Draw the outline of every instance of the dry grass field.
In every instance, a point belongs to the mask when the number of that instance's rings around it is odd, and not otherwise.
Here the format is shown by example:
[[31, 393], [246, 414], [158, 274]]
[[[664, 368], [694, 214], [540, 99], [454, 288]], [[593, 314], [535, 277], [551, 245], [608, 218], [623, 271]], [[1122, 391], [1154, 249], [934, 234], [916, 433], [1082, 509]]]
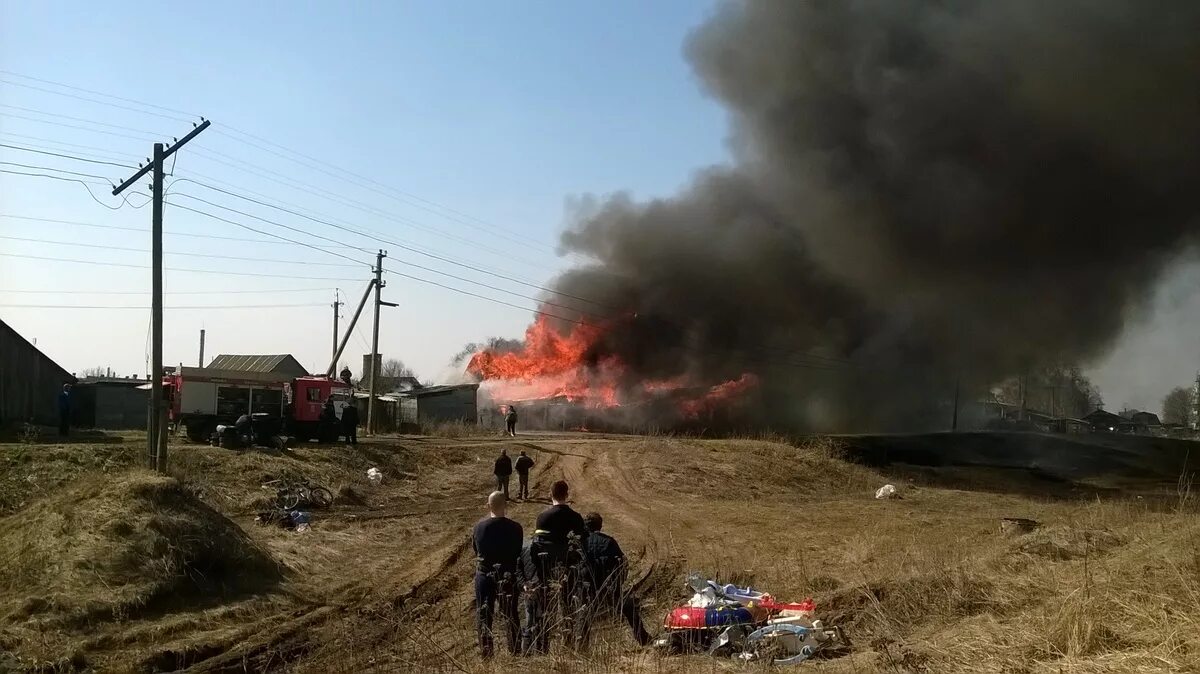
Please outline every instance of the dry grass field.
[[[0, 671], [228, 672], [505, 671], [606, 672], [739, 671], [756, 667], [702, 656], [670, 657], [636, 646], [620, 624], [604, 625], [587, 653], [561, 652], [516, 662], [506, 655], [481, 664], [472, 633], [470, 525], [482, 515], [492, 460], [501, 448], [534, 456], [537, 502], [515, 503], [510, 514], [529, 530], [553, 479], [569, 480], [577, 510], [598, 510], [635, 564], [631, 578], [653, 632], [667, 609], [686, 597], [683, 581], [689, 570], [760, 587], [783, 599], [815, 598], [820, 618], [845, 628], [851, 647], [796, 668], [819, 672], [1200, 672], [1200, 512], [1188, 478], [1126, 490], [1037, 492], [1018, 471], [870, 469], [842, 459], [842, 440], [812, 440], [796, 445], [773, 441], [533, 433], [510, 440], [455, 432], [452, 437], [377, 438], [355, 448], [309, 446], [282, 453], [172, 444], [172, 477], [158, 476], [138, 468], [144, 441], [135, 434], [62, 444], [0, 443]], [[339, 495], [332, 510], [314, 511], [311, 529], [301, 533], [255, 523], [255, 511], [272, 495], [260, 485], [285, 476], [309, 478]], [[1005, 517], [1033, 518], [1042, 525], [1030, 533], [1001, 533]], [[888, 481], [900, 487], [900, 499], [874, 500], [874, 490]], [[386, 475], [377, 487], [365, 475], [372, 466]]]

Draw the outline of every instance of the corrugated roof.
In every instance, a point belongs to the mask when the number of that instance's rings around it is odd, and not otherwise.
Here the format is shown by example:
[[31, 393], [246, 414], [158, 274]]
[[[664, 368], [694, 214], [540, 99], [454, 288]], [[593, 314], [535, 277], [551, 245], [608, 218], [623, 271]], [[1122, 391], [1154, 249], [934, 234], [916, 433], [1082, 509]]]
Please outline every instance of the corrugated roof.
[[208, 364], [205, 369], [218, 369], [251, 372], [267, 373], [274, 372], [293, 372], [297, 374], [308, 374], [303, 366], [290, 354], [261, 355], [245, 355], [221, 354]]
[[467, 384], [432, 386], [408, 391], [392, 392], [389, 394], [404, 397], [422, 397], [459, 389], [468, 389], [477, 390], [480, 384]]

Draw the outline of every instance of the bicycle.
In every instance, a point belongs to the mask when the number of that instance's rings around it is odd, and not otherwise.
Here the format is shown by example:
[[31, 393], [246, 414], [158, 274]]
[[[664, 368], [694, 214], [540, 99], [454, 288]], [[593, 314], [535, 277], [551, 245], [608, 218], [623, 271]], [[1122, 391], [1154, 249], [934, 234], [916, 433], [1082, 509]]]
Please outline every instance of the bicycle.
[[267, 482], [261, 486], [265, 489], [276, 488], [276, 502], [279, 508], [286, 511], [290, 511], [299, 508], [330, 508], [335, 500], [331, 491], [305, 478], [294, 480], [281, 478]]

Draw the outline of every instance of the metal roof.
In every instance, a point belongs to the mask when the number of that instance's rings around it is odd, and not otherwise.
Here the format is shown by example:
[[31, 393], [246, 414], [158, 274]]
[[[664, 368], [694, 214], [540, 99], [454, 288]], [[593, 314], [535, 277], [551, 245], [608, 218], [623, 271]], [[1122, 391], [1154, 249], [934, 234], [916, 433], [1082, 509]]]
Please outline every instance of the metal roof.
[[478, 390], [479, 384], [472, 383], [468, 384], [433, 386], [405, 391], [391, 392], [388, 394], [403, 397], [424, 397], [430, 395], [434, 395], [455, 390], [465, 389]]
[[208, 364], [205, 369], [218, 369], [248, 372], [271, 373], [308, 374], [305, 369], [291, 354], [261, 355], [246, 355], [220, 354]]

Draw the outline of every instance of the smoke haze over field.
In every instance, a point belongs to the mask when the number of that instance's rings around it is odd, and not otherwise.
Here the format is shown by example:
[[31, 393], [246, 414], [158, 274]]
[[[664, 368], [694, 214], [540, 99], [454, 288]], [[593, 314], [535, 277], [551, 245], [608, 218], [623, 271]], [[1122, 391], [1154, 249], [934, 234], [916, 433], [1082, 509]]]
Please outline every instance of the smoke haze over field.
[[662, 378], [685, 373], [712, 384], [751, 371], [761, 378], [765, 414], [771, 420], [816, 429], [908, 428], [946, 423], [937, 409], [960, 379], [968, 390], [1049, 362], [1089, 363], [1104, 355], [1149, 297], [1167, 266], [1188, 253], [1200, 220], [1200, 3], [1090, 0], [780, 2], [725, 2], [684, 46], [702, 84], [729, 109], [734, 166], [707, 168], [678, 196], [639, 203], [625, 196], [576, 201], [561, 246], [596, 260], [556, 279], [554, 304], [545, 311], [570, 318], [615, 317], [615, 323], [594, 349], [593, 360], [617, 355], [637, 377]]

